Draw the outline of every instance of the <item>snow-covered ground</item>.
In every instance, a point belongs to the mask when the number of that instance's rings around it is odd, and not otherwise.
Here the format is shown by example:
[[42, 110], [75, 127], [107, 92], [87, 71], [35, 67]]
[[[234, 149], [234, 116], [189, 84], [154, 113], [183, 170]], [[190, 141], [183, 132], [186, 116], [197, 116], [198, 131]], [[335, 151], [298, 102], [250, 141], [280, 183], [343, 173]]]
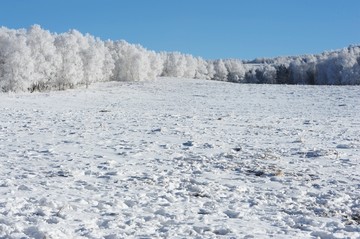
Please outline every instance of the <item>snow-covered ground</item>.
[[360, 86], [315, 86], [247, 85], [187, 79], [159, 79], [152, 82], [130, 83], [106, 83], [93, 85], [88, 89], [69, 90], [64, 92], [7, 94], [0, 94], [0, 238], [162, 238], [360, 238]]

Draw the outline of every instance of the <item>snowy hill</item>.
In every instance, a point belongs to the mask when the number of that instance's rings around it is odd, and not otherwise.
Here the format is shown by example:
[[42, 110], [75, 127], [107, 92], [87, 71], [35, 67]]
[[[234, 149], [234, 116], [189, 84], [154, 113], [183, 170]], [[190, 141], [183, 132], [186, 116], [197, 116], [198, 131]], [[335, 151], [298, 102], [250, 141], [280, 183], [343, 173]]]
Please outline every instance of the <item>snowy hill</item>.
[[163, 78], [148, 82], [112, 82], [92, 85], [87, 88], [46, 93], [0, 94], [0, 194], [0, 238], [6, 238], [260, 238], [360, 238], [360, 192], [359, 188], [360, 122], [360, 87], [261, 85], [246, 85], [188, 79]]

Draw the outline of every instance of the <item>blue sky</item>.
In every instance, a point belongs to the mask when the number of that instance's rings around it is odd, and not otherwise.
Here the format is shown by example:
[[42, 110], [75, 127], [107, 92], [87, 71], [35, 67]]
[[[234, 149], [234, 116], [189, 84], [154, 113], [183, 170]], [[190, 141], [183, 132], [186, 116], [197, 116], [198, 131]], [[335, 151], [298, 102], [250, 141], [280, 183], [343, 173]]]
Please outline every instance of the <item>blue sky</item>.
[[55, 0], [3, 0], [0, 5], [0, 25], [10, 28], [27, 28], [33, 24], [38, 24], [52, 32], [62, 33], [71, 29], [76, 29], [83, 33], [89, 33], [102, 39], [109, 39], [116, 40], [123, 39], [131, 43], [138, 43], [149, 49], [159, 51], [178, 51], [204, 57], [208, 59], [229, 58], [252, 59], [258, 57], [271, 57], [285, 55], [296, 55], [319, 52], [346, 47], [350, 44], [360, 44], [360, 0], [220, 0]]

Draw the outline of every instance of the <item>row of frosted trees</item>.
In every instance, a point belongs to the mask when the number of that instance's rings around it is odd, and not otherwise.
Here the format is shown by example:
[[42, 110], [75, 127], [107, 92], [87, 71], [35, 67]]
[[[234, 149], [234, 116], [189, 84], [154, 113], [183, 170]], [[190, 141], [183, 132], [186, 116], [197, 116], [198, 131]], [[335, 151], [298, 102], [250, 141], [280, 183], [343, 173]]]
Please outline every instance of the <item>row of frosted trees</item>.
[[84, 35], [75, 30], [59, 34], [55, 34], [43, 29], [38, 24], [26, 29], [13, 30], [4, 27], [0, 28], [0, 91], [28, 91], [72, 88], [78, 85], [88, 85], [94, 82], [107, 81], [133, 81], [152, 80], [159, 76], [191, 78], [247, 83], [309, 84], [360, 84], [360, 46], [352, 46], [338, 51], [328, 52], [318, 55], [310, 55], [295, 57], [282, 57], [271, 59], [257, 59], [252, 61], [230, 60], [221, 60], [207, 61], [201, 58], [175, 52], [163, 52], [157, 53], [146, 49], [139, 45], [130, 44], [124, 41], [103, 41], [88, 34]]

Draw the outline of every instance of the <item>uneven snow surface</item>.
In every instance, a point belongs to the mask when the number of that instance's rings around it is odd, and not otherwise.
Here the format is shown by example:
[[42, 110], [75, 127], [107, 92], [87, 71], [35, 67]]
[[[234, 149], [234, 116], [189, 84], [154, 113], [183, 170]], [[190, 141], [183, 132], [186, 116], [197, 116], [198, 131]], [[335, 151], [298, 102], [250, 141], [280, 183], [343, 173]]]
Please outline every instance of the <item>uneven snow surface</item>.
[[360, 87], [260, 85], [246, 85], [207, 81], [164, 78], [153, 82], [96, 84], [89, 88], [47, 93], [0, 94], [0, 238], [103, 238], [107, 239], [126, 238], [360, 238]]

